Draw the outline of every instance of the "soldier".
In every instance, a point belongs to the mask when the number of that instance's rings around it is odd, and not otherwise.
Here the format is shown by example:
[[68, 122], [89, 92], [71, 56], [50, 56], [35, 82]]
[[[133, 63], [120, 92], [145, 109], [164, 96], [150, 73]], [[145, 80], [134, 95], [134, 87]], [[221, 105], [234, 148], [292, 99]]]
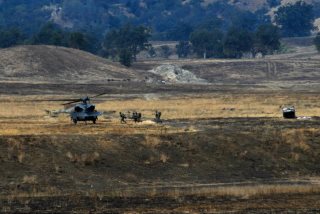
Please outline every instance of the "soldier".
[[143, 114], [139, 113], [137, 115], [137, 120], [138, 122], [142, 122], [142, 115]]
[[161, 116], [161, 112], [160, 112], [156, 110], [155, 115], [155, 122], [158, 123], [162, 123]]
[[132, 115], [132, 119], [133, 119], [136, 124], [138, 120], [138, 114], [135, 110]]
[[120, 113], [121, 122], [122, 124], [127, 122], [124, 120], [127, 118], [125, 114], [121, 112]]

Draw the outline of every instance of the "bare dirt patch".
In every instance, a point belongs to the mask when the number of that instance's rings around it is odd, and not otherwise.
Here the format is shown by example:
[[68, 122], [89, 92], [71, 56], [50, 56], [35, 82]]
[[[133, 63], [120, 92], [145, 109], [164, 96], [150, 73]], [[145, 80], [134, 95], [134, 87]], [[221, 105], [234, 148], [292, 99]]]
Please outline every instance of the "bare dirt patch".
[[201, 84], [202, 83], [206, 83], [206, 81], [202, 79], [198, 78], [191, 72], [187, 70], [183, 69], [176, 65], [168, 64], [163, 64], [165, 65], [161, 65], [151, 70], [150, 71], [150, 72], [158, 75], [161, 76], [163, 80], [169, 83], [197, 83]]

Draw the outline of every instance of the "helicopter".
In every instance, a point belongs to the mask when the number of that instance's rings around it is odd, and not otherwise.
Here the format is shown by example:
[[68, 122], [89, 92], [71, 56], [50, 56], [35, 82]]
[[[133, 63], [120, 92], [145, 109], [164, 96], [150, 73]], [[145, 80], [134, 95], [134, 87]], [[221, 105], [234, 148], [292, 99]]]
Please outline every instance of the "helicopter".
[[[49, 110], [45, 110], [46, 113], [51, 117], [57, 117], [61, 114], [69, 114], [71, 121], [75, 124], [76, 124], [80, 121], [85, 121], [83, 122], [91, 121], [95, 124], [98, 119], [98, 117], [105, 113], [109, 113], [107, 112], [100, 112], [96, 110], [96, 106], [90, 102], [91, 98], [95, 98], [106, 94], [107, 93], [103, 93], [92, 97], [90, 98], [87, 96], [79, 99], [75, 99], [53, 100], [32, 100], [35, 101], [39, 102], [48, 101], [50, 102], [55, 101], [64, 102], [68, 101], [67, 103], [61, 104], [66, 108], [59, 110], [55, 110], [51, 111]], [[77, 104], [73, 106], [72, 105], [72, 104]]]
[[90, 99], [87, 95], [86, 97], [75, 100], [74, 101], [63, 104], [64, 106], [76, 103], [80, 103], [78, 104], [76, 104], [72, 109], [70, 113], [70, 117], [74, 124], [77, 124], [78, 121], [83, 121], [87, 122], [88, 121], [92, 121], [94, 125], [98, 119], [99, 116], [103, 114], [102, 113], [97, 111], [95, 105], [90, 103]]

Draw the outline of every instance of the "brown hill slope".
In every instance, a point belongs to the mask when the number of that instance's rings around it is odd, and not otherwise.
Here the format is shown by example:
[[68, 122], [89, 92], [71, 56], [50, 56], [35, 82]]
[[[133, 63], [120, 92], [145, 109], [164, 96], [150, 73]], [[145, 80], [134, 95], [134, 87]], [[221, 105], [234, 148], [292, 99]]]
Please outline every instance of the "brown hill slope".
[[109, 79], [116, 79], [120, 80], [127, 79], [134, 79], [135, 75], [132, 71], [115, 63], [110, 62], [102, 58], [93, 55], [89, 53], [78, 50], [60, 47], [48, 46], [19, 46], [12, 48], [4, 49], [0, 50], [0, 81], [48, 82], [71, 82], [76, 81], [77, 83], [100, 82], [105, 82]]

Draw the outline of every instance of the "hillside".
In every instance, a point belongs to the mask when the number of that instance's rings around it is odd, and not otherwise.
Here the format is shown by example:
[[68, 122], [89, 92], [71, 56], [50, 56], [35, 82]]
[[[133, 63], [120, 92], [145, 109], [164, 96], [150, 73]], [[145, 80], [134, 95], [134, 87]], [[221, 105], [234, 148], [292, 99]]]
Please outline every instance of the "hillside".
[[[308, 87], [313, 88], [317, 85], [320, 78], [319, 71], [319, 60], [320, 56], [316, 51], [314, 46], [310, 45], [312, 38], [293, 38], [283, 40], [283, 44], [288, 48], [288, 53], [273, 55], [258, 59], [210, 59], [206, 60], [200, 59], [170, 60], [157, 60], [141, 61], [134, 64], [133, 69], [139, 71], [150, 71], [153, 69], [159, 70], [159, 74], [169, 72], [165, 71], [173, 65], [188, 72], [190, 72], [198, 78], [206, 80], [209, 84], [213, 85], [222, 84], [226, 85], [230, 84], [259, 86], [264, 85], [273, 89], [285, 88], [296, 89], [301, 85], [304, 89]], [[171, 74], [167, 74], [161, 78], [167, 81], [170, 76], [178, 75], [175, 69], [171, 69]]]
[[110, 62], [104, 59], [88, 53], [79, 50], [60, 47], [48, 46], [20, 46], [1, 50], [0, 51], [0, 81], [38, 82], [75, 82], [79, 83], [100, 82], [106, 82], [111, 79], [120, 80], [134, 79], [136, 76], [132, 71], [115, 63]]
[[[312, 37], [283, 39], [285, 53], [258, 59], [220, 59], [148, 60], [135, 62], [132, 68], [128, 69], [117, 64], [83, 51], [53, 46], [20, 46], [0, 50], [0, 98], [1, 102], [0, 121], [0, 213], [271, 213], [318, 213], [320, 209], [319, 199], [320, 195], [320, 94], [320, 55], [311, 44]], [[96, 124], [80, 122], [73, 125], [69, 114], [61, 114], [64, 103], [88, 95], [101, 116]], [[281, 110], [286, 105], [295, 106], [297, 119], [284, 119]], [[133, 112], [141, 113], [142, 121], [137, 123], [130, 119]], [[119, 111], [127, 116], [125, 123], [119, 120]], [[154, 118], [157, 111], [161, 112], [161, 123]], [[88, 108], [79, 114], [90, 114]], [[165, 44], [159, 41], [155, 46]]]
[[[0, 28], [20, 27], [22, 31], [28, 35], [32, 35], [39, 31], [40, 27], [45, 23], [50, 21], [66, 29], [73, 30], [79, 30], [94, 34], [95, 37], [101, 37], [108, 31], [129, 22], [136, 24], [142, 24], [152, 27], [155, 39], [170, 40], [177, 40], [179, 36], [172, 36], [172, 30], [176, 34], [175, 30], [179, 32], [188, 31], [190, 28], [179, 28], [183, 22], [188, 24], [188, 26], [195, 27], [218, 18], [222, 21], [221, 26], [226, 29], [230, 26], [239, 24], [238, 22], [244, 21], [253, 27], [260, 24], [265, 23], [271, 13], [278, 6], [296, 0], [261, 0], [257, 1], [245, 0], [231, 0], [227, 1], [221, 0], [208, 0], [204, 1], [176, 0], [155, 0], [151, 1], [143, 0], [114, 0], [110, 1], [94, 0], [73, 1], [65, 0], [31, 0], [27, 2], [21, 1], [0, 1]], [[319, 17], [318, 9], [320, 5], [318, 1], [310, 0], [308, 2], [313, 4], [316, 17]]]
[[[272, 89], [285, 88], [299, 88], [301, 84], [308, 83], [308, 87], [314, 88], [318, 84], [319, 76], [319, 56], [314, 47], [310, 46], [311, 38], [294, 38], [282, 40], [290, 52], [284, 54], [269, 56], [264, 59], [244, 59], [240, 60], [216, 59], [203, 60], [199, 59], [179, 60], [160, 60], [146, 61], [140, 60], [130, 69], [83, 51], [67, 48], [51, 46], [21, 46], [0, 50], [0, 80], [3, 84], [1, 91], [7, 92], [7, 84], [21, 92], [27, 86], [23, 84], [12, 84], [17, 82], [30, 84], [31, 89], [36, 90], [34, 83], [42, 83], [47, 86], [39, 86], [44, 94], [44, 87], [51, 91], [67, 91], [71, 89], [66, 84], [61, 87], [50, 88], [52, 84], [72, 83], [79, 86], [77, 90], [94, 93], [107, 90], [98, 88], [98, 84], [104, 87], [106, 82], [113, 89], [120, 90], [119, 86], [126, 85], [123, 89], [129, 92], [150, 92], [179, 87], [188, 88], [188, 83], [198, 84], [202, 90], [208, 90], [222, 84], [229, 84], [259, 86], [265, 86]], [[81, 89], [83, 83], [96, 85], [89, 88]], [[165, 85], [161, 84], [163, 80], [169, 83]], [[172, 77], [176, 81], [171, 81]], [[200, 86], [206, 82], [205, 86]]]

